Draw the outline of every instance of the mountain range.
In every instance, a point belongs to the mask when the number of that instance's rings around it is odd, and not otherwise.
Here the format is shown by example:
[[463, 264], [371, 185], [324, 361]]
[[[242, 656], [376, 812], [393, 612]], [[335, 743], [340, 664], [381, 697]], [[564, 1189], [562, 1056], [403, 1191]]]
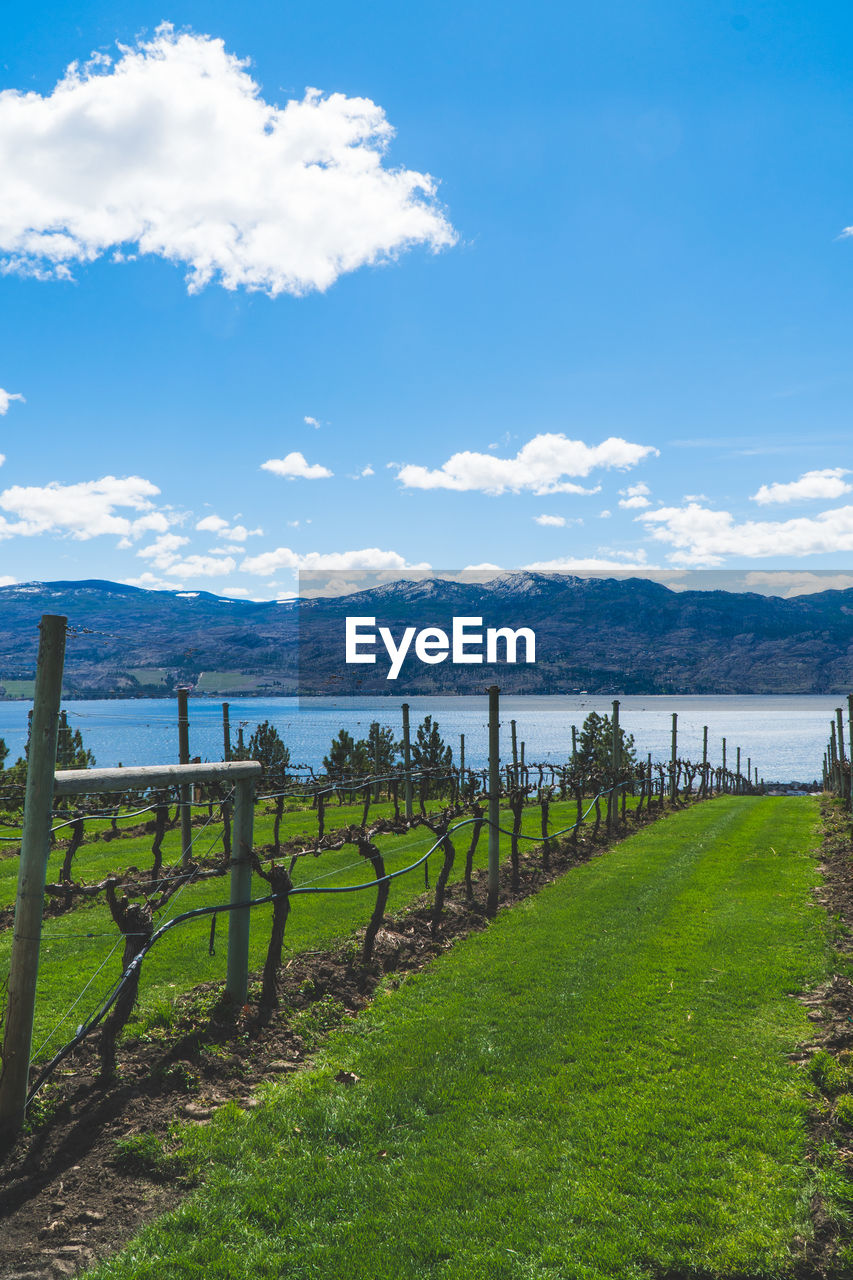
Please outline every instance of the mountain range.
[[[743, 592], [677, 590], [643, 578], [613, 579], [523, 572], [504, 574], [484, 584], [436, 579], [397, 582], [342, 597], [282, 602], [237, 601], [204, 592], [153, 591], [100, 580], [17, 584], [0, 588], [0, 697], [31, 697], [41, 614], [65, 614], [69, 622], [64, 688], [65, 697], [167, 696], [181, 683], [212, 695], [474, 693], [495, 682], [506, 692], [551, 693], [567, 692], [660, 694], [845, 693], [853, 688], [853, 590], [822, 592], [788, 598]], [[398, 636], [406, 626], [450, 628], [453, 616], [482, 617], [484, 626], [533, 628], [538, 646], [535, 666], [425, 664], [408, 657], [396, 682], [388, 681], [382, 663], [344, 669], [342, 635], [346, 615], [371, 616]]]

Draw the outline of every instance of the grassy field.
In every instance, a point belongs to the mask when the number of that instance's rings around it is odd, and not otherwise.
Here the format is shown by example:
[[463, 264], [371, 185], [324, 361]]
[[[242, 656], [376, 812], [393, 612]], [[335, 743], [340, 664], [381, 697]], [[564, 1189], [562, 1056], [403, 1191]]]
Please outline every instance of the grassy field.
[[[500, 917], [485, 933], [473, 935], [334, 1035], [310, 1072], [268, 1088], [258, 1111], [223, 1108], [209, 1125], [186, 1131], [184, 1152], [203, 1184], [174, 1214], [145, 1230], [124, 1253], [95, 1272], [99, 1280], [146, 1280], [161, 1276], [218, 1279], [300, 1277], [358, 1280], [629, 1280], [666, 1276], [777, 1278], [793, 1274], [792, 1241], [809, 1233], [810, 1168], [803, 1159], [809, 1082], [785, 1055], [809, 1034], [805, 1011], [790, 995], [823, 978], [829, 962], [825, 922], [809, 898], [815, 879], [816, 805], [808, 799], [723, 798], [685, 811], [636, 835]], [[359, 1077], [350, 1087], [335, 1080], [342, 1069]]]
[[[103, 901], [85, 902], [70, 913], [44, 921], [38, 980], [33, 1049], [36, 1060], [51, 1056], [91, 1010], [95, 1009], [120, 973], [122, 951], [117, 930]], [[210, 919], [204, 918], [178, 926], [160, 941], [143, 963], [139, 1003], [128, 1031], [137, 1031], [150, 1024], [168, 1024], [176, 997], [200, 983], [224, 980], [228, 925], [227, 916], [218, 921], [215, 955], [209, 955]], [[360, 894], [301, 896], [294, 900], [285, 938], [285, 953], [331, 946], [368, 922], [375, 898], [374, 889]], [[133, 865], [144, 869], [151, 865], [151, 835], [82, 844], [74, 861], [74, 877], [92, 882]], [[294, 885], [317, 884], [342, 885], [371, 882], [373, 871], [351, 847], [298, 860], [294, 873]], [[436, 842], [433, 834], [421, 827], [406, 834], [377, 837], [389, 871], [403, 868], [421, 856]], [[158, 918], [157, 923], [191, 908], [229, 901], [228, 878], [222, 877], [187, 886], [171, 899]], [[424, 872], [420, 870], [392, 882], [387, 911], [394, 912], [424, 891]], [[271, 907], [254, 911], [249, 965], [261, 968], [269, 939]], [[308, 844], [316, 835], [316, 813], [301, 811], [284, 815], [281, 839], [304, 837]], [[0, 858], [0, 906], [14, 903], [17, 875], [17, 857]], [[327, 830], [360, 820], [361, 806], [329, 807]], [[201, 853], [221, 851], [221, 826], [213, 822], [208, 831], [198, 831], [195, 848]], [[571, 824], [577, 815], [573, 801], [551, 805], [552, 830]], [[272, 816], [259, 810], [255, 825], [255, 841], [259, 846], [272, 840]], [[459, 833], [453, 879], [461, 878], [471, 829], [465, 826]], [[12, 933], [10, 928], [0, 933], [0, 984], [8, 972]], [[169, 832], [164, 843], [164, 863], [180, 861], [180, 832]], [[539, 835], [540, 809], [532, 805], [524, 814], [523, 831]], [[487, 861], [487, 832], [483, 829], [474, 865], [481, 868]], [[62, 862], [62, 848], [51, 853], [48, 879], [55, 880]], [[270, 890], [267, 883], [255, 875], [252, 894], [262, 896]], [[393, 807], [384, 803], [370, 810], [373, 815], [391, 816]], [[433, 885], [441, 863], [440, 853], [431, 858]], [[509, 837], [501, 836], [502, 857], [509, 854]], [[91, 977], [92, 982], [78, 1004], [73, 1004]], [[512, 817], [506, 812], [504, 825], [511, 826]]]

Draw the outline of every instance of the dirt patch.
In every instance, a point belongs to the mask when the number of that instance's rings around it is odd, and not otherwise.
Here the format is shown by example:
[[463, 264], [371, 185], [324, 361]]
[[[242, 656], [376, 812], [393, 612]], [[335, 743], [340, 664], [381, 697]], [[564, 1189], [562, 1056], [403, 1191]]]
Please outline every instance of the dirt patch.
[[[853, 980], [837, 971], [826, 984], [796, 999], [805, 1006], [814, 1031], [809, 1040], [790, 1057], [814, 1075], [816, 1088], [822, 1089], [822, 1101], [809, 1116], [809, 1150], [805, 1159], [816, 1166], [829, 1162], [853, 1183], [853, 1129], [839, 1121], [838, 1099], [846, 1093], [842, 1086], [853, 1061]], [[822, 860], [819, 868], [823, 881], [814, 896], [828, 914], [834, 949], [842, 955], [853, 954], [853, 848], [850, 819], [836, 802], [825, 800], [822, 805]], [[818, 1192], [812, 1197], [810, 1208], [814, 1234], [811, 1242], [797, 1241], [803, 1253], [798, 1273], [806, 1279], [813, 1277], [850, 1277], [850, 1266], [840, 1260], [839, 1253], [850, 1246], [850, 1231], [830, 1213], [822, 1196]], [[837, 1064], [836, 1089], [826, 1076], [832, 1075], [832, 1063]], [[829, 1056], [826, 1072], [814, 1069]]]
[[[280, 1008], [264, 1018], [249, 1004], [235, 1016], [215, 1003], [222, 984], [200, 987], [182, 1000], [168, 1042], [155, 1036], [120, 1046], [118, 1079], [106, 1087], [98, 1079], [97, 1043], [84, 1042], [59, 1068], [47, 1094], [32, 1109], [43, 1114], [34, 1131], [20, 1138], [0, 1172], [0, 1275], [5, 1280], [38, 1280], [75, 1274], [118, 1249], [146, 1222], [173, 1206], [187, 1187], [178, 1165], [168, 1161], [170, 1126], [177, 1120], [204, 1123], [218, 1107], [232, 1100], [246, 1109], [257, 1105], [254, 1093], [260, 1083], [300, 1070], [327, 1030], [365, 1007], [386, 975], [421, 969], [465, 935], [487, 927], [485, 871], [476, 872], [470, 899], [462, 882], [447, 888], [440, 925], [434, 929], [432, 894], [426, 894], [402, 914], [384, 919], [376, 938], [372, 961], [363, 965], [354, 942], [331, 951], [299, 954], [286, 962], [279, 974]], [[544, 871], [539, 848], [520, 858], [520, 886], [512, 890], [510, 865], [501, 866], [499, 909], [506, 909], [541, 889], [571, 867], [602, 853], [608, 845], [583, 832], [575, 845], [571, 839], [550, 842], [550, 870]], [[147, 1134], [162, 1140], [168, 1159], [159, 1163], [133, 1159], [135, 1138], [143, 1155]], [[631, 819], [621, 838], [659, 816], [655, 811]]]

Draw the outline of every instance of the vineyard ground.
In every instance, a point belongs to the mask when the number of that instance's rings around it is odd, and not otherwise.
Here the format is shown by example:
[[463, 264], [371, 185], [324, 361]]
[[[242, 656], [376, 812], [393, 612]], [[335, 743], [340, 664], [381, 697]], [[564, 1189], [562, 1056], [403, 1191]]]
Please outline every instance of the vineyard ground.
[[[119, 936], [104, 899], [79, 902], [74, 910], [44, 921], [36, 1004], [33, 1057], [38, 1061], [50, 1057], [91, 1009], [95, 1009], [121, 972], [121, 947], [112, 952]], [[201, 984], [223, 979], [229, 920], [225, 917], [218, 923], [213, 955], [209, 954], [210, 919], [189, 921], [166, 936], [144, 961], [138, 1006], [128, 1030], [135, 1035], [173, 1024], [177, 998]], [[294, 899], [285, 937], [285, 959], [309, 949], [329, 949], [369, 919], [376, 891], [356, 894], [304, 896]], [[131, 866], [146, 867], [151, 864], [151, 835], [147, 834], [83, 843], [74, 861], [75, 878], [92, 882]], [[293, 884], [353, 885], [373, 880], [373, 869], [350, 847], [299, 860], [293, 872]], [[424, 826], [403, 834], [377, 836], [388, 872], [408, 866], [435, 844], [435, 836]], [[190, 884], [168, 903], [157, 924], [175, 913], [229, 900], [227, 876]], [[304, 810], [287, 813], [282, 821], [281, 840], [303, 839], [309, 847], [316, 840], [317, 814]], [[424, 872], [420, 870], [392, 882], [388, 910], [399, 911], [423, 892]], [[269, 938], [269, 907], [253, 913], [249, 965], [261, 967]], [[208, 829], [194, 828], [196, 851], [209, 856], [222, 855], [221, 826], [214, 823]], [[17, 873], [17, 857], [0, 858], [0, 906], [13, 902]], [[361, 805], [327, 808], [327, 830], [360, 821]], [[7, 927], [0, 932], [0, 984], [8, 973], [13, 918], [11, 906], [6, 914]], [[574, 802], [555, 802], [551, 807], [551, 830], [557, 830], [575, 821]], [[273, 816], [260, 810], [255, 819], [256, 848], [272, 842]], [[464, 870], [464, 852], [470, 838], [470, 826], [460, 829], [452, 881], [458, 882]], [[180, 831], [172, 830], [164, 841], [164, 860], [180, 863]], [[539, 807], [531, 805], [524, 812], [522, 830], [532, 837], [540, 831]], [[60, 1024], [87, 978], [104, 965], [71, 1018]], [[57, 880], [63, 854], [61, 847], [51, 854], [47, 879]], [[487, 837], [484, 829], [473, 865], [481, 869], [487, 862]], [[393, 807], [384, 803], [371, 806], [371, 819], [392, 816]], [[252, 889], [254, 896], [267, 894], [270, 886], [255, 874]], [[431, 859], [431, 881], [434, 885], [442, 860], [438, 851]], [[510, 837], [501, 834], [501, 857], [509, 855]], [[513, 815], [502, 809], [501, 822], [510, 829]]]
[[[191, 1121], [161, 1144], [141, 1132], [124, 1145], [124, 1174], [116, 1174], [114, 1136], [99, 1146], [94, 1127], [111, 1117], [91, 1105], [88, 1141], [112, 1186], [98, 1211], [72, 1168], [58, 1194], [53, 1182], [29, 1225], [30, 1247], [41, 1230], [46, 1266], [29, 1274], [54, 1275], [88, 1257], [86, 1235], [118, 1240], [129, 1219], [145, 1216], [175, 1197], [156, 1178], [196, 1178], [202, 1183], [173, 1217], [157, 1223], [95, 1274], [102, 1280], [160, 1275], [386, 1277], [573, 1277], [596, 1280], [649, 1276], [763, 1277], [808, 1274], [793, 1255], [812, 1233], [808, 1209], [821, 1173], [806, 1157], [806, 1118], [815, 1101], [809, 1076], [788, 1057], [815, 1029], [794, 995], [826, 976], [828, 952], [824, 914], [812, 909], [816, 807], [811, 800], [726, 798], [674, 814], [571, 872], [456, 946], [423, 973], [386, 979], [372, 1005], [332, 1034], [311, 1071], [290, 1073], [299, 1046], [277, 1043], [279, 1082], [265, 1087], [254, 1110], [218, 1105], [230, 1091], [207, 1084], [184, 1108]], [[309, 1050], [323, 1022], [365, 1002], [356, 988], [291, 1015]], [[415, 913], [391, 942], [403, 970], [429, 938]], [[329, 956], [296, 971], [288, 989], [295, 997], [330, 980]], [[233, 1081], [242, 1058], [233, 1046], [222, 1076]], [[50, 1167], [70, 1156], [44, 1145]], [[26, 1230], [25, 1215], [15, 1214], [10, 1227]]]

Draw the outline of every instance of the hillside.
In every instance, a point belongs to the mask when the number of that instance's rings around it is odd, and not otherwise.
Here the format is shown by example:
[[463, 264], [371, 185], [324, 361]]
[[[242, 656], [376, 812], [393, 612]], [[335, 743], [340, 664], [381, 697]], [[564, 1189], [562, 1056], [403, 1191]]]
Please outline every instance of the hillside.
[[[675, 591], [646, 579], [583, 579], [561, 574], [516, 573], [482, 584], [437, 581], [401, 582], [346, 597], [287, 603], [237, 601], [206, 593], [149, 591], [104, 581], [33, 583], [0, 588], [0, 683], [7, 697], [30, 694], [42, 613], [66, 613], [70, 625], [65, 682], [67, 696], [165, 696], [183, 682], [209, 694], [282, 694], [478, 692], [495, 678], [507, 692], [672, 693], [845, 693], [853, 687], [853, 591], [830, 591], [792, 598], [720, 591]], [[481, 616], [486, 626], [531, 626], [537, 635], [536, 667], [423, 665], [408, 659], [397, 682], [387, 682], [382, 665], [343, 668], [343, 618], [366, 613], [398, 634], [404, 626], [449, 626], [453, 615]]]

